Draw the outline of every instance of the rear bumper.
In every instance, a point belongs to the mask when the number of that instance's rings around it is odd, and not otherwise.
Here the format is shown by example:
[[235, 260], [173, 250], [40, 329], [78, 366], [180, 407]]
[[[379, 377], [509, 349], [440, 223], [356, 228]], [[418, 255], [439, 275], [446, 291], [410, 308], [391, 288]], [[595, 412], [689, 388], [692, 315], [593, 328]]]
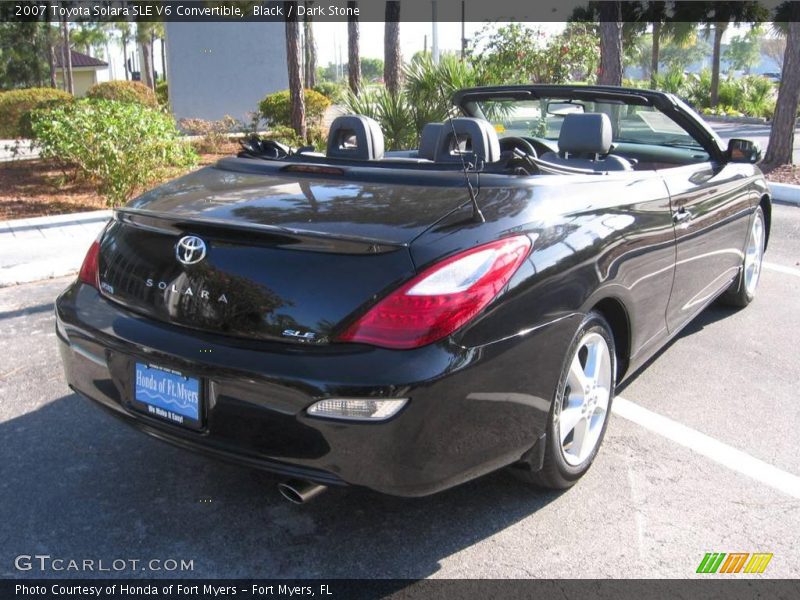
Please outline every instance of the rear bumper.
[[[330, 485], [356, 485], [399, 496], [418, 496], [434, 493], [517, 461], [535, 446], [544, 429], [565, 349], [576, 324], [566, 317], [509, 339], [477, 348], [463, 348], [447, 342], [409, 351], [397, 351], [350, 344], [318, 347], [246, 341], [207, 335], [140, 317], [101, 297], [93, 288], [76, 282], [56, 302], [57, 332], [68, 385], [145, 433], [184, 448], [291, 477], [304, 478]], [[131, 403], [133, 364], [137, 360], [172, 368], [205, 381], [205, 430], [193, 431], [152, 418], [134, 409]], [[320, 398], [343, 397], [410, 398], [408, 405], [392, 419], [377, 423], [346, 422], [308, 417], [305, 409]]]

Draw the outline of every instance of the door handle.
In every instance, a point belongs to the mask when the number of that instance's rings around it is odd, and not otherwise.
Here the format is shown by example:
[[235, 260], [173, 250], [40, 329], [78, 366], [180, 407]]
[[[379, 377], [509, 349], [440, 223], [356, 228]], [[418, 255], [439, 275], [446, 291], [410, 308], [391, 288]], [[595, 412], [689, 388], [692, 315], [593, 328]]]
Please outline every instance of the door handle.
[[680, 208], [679, 210], [673, 213], [673, 220], [674, 224], [678, 224], [690, 221], [694, 216], [691, 211], [686, 210], [685, 208]]

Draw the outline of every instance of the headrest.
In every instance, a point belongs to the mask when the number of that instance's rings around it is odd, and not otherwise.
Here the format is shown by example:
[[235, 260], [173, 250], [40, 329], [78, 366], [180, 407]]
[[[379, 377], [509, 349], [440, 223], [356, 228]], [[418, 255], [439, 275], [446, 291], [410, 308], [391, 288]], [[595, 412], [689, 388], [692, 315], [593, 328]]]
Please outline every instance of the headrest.
[[610, 151], [612, 143], [612, 129], [610, 119], [606, 113], [572, 113], [565, 116], [561, 126], [558, 143], [559, 153], [577, 154], [584, 155], [588, 154], [597, 155], [604, 155]]
[[443, 127], [443, 123], [427, 123], [422, 130], [419, 146], [418, 157], [430, 160], [434, 160], [438, 141]]
[[[487, 120], [473, 118], [454, 118], [443, 123], [437, 144], [434, 161], [439, 162], [461, 162], [461, 156], [458, 150], [462, 153], [473, 154], [477, 160], [491, 163], [499, 160], [500, 152], [499, 140], [495, 129]], [[458, 141], [454, 139], [454, 128]], [[464, 158], [469, 161], [469, 156]]]
[[327, 147], [327, 157], [346, 158], [358, 160], [374, 160], [384, 158], [384, 137], [379, 125], [374, 119], [360, 115], [347, 115], [336, 117], [330, 126]]

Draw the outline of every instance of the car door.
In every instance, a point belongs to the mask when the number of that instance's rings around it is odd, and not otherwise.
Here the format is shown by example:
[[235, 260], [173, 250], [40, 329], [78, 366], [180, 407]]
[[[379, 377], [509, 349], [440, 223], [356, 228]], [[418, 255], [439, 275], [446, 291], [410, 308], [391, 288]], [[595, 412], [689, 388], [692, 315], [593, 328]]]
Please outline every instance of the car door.
[[733, 163], [704, 162], [660, 171], [669, 192], [676, 237], [676, 262], [674, 280], [667, 310], [667, 326], [671, 332], [679, 328], [706, 306], [717, 294], [731, 283], [741, 266], [752, 200], [748, 185], [753, 166]]

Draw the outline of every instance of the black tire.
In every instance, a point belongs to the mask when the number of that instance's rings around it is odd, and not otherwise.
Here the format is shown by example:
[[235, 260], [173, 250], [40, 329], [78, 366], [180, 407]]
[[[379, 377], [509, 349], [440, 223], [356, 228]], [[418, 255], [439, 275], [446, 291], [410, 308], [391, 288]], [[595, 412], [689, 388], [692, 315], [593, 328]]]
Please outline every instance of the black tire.
[[[761, 263], [763, 258], [766, 236], [766, 223], [763, 210], [759, 205], [753, 215], [748, 233], [745, 255], [738, 275], [731, 285], [719, 298], [720, 302], [726, 305], [742, 308], [747, 306], [754, 300], [761, 271]], [[749, 274], [748, 253], [755, 243], [758, 247], [758, 256], [756, 262], [755, 281], [750, 280], [753, 274]], [[755, 236], [759, 236], [759, 240], [754, 240]]]
[[[543, 466], [539, 471], [532, 471], [526, 465], [520, 464], [514, 466], [511, 471], [517, 477], [525, 481], [541, 487], [560, 490], [570, 488], [587, 472], [595, 458], [603, 440], [610, 416], [616, 381], [617, 360], [613, 336], [609, 324], [602, 315], [596, 312], [590, 312], [584, 319], [575, 334], [567, 352], [549, 413], [545, 443]], [[603, 338], [607, 346], [610, 365], [610, 382], [608, 403], [596, 443], [586, 457], [577, 464], [569, 464], [566, 453], [562, 445], [558, 420], [561, 410], [564, 405], [572, 361], [588, 334], [597, 334]]]

